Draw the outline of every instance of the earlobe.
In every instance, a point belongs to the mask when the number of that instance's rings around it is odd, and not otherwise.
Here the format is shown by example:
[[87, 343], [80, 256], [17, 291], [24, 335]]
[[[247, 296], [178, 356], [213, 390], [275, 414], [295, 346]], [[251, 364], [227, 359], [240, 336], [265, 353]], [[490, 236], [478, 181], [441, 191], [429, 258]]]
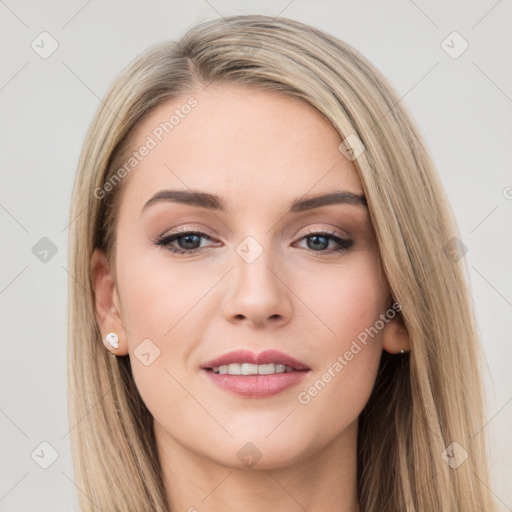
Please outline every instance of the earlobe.
[[397, 316], [389, 321], [384, 330], [383, 337], [383, 349], [392, 354], [397, 354], [410, 351], [409, 336], [408, 332], [404, 324], [401, 316]]
[[[91, 261], [91, 277], [94, 294], [95, 312], [97, 323], [102, 336], [103, 343], [107, 349], [118, 355], [125, 355], [128, 353], [126, 337], [126, 332], [120, 308], [118, 296], [113, 275], [110, 268], [105, 254], [98, 249], [95, 249]], [[118, 348], [113, 342], [114, 335], [117, 339]]]

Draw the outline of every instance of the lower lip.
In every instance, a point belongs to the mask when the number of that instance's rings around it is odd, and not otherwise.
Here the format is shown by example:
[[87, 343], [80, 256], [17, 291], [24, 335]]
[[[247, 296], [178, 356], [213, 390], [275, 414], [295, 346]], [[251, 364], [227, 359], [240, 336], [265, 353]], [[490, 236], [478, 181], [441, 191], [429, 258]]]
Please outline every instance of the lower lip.
[[212, 371], [203, 369], [203, 371], [213, 383], [222, 389], [240, 396], [251, 398], [264, 398], [272, 396], [284, 391], [302, 381], [305, 377], [309, 370], [287, 372], [268, 375], [247, 375], [249, 376], [237, 375], [219, 374]]

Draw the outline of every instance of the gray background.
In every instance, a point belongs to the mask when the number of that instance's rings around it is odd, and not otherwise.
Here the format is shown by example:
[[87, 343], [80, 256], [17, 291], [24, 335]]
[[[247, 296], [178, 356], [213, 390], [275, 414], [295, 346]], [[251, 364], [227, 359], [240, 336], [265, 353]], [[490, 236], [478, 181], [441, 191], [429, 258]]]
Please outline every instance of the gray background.
[[[511, 64], [512, 4], [505, 1], [320, 1], [231, 2], [218, 0], [124, 2], [88, 0], [61, 2], [0, 0], [0, 76], [2, 184], [0, 194], [2, 244], [0, 272], [1, 332], [1, 449], [0, 511], [44, 511], [77, 510], [76, 488], [71, 462], [67, 421], [66, 342], [68, 208], [78, 156], [87, 128], [101, 98], [118, 72], [146, 47], [161, 40], [177, 38], [197, 22], [236, 13], [279, 14], [318, 26], [348, 42], [370, 59], [392, 82], [413, 114], [432, 153], [458, 219], [463, 240], [487, 364], [485, 378], [489, 406], [485, 433], [490, 441], [491, 487], [501, 510], [512, 510], [512, 446], [510, 433], [512, 422], [512, 327], [512, 229], [511, 122], [512, 90]], [[59, 46], [46, 60], [30, 46], [46, 30]], [[44, 236], [51, 240], [57, 252], [42, 261], [34, 254]], [[467, 50], [455, 59], [444, 50], [459, 53], [463, 42], [452, 37], [441, 43], [455, 30], [470, 44]]]

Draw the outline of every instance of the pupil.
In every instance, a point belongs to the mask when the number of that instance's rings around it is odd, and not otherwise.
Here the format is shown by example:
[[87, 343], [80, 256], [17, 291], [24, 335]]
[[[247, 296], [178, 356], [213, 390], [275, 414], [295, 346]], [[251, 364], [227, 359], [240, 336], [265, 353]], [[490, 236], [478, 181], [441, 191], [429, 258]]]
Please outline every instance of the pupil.
[[[307, 239], [314, 241], [311, 247], [309, 243], [308, 242], [308, 246], [310, 246], [310, 248], [317, 248], [320, 246], [325, 249], [328, 245], [328, 241], [327, 241], [326, 237], [321, 237], [314, 235], [315, 236], [311, 236]], [[317, 241], [321, 240], [325, 243], [320, 242], [320, 245]]]
[[[189, 241], [193, 246], [195, 241], [196, 243], [198, 238], [199, 238], [198, 235], [186, 235], [182, 237], [181, 236], [180, 240], [185, 240], [185, 243], [180, 245], [185, 246], [181, 248], [196, 248], [194, 247], [190, 247], [189, 245]], [[191, 242], [190, 241], [191, 239], [197, 239]]]

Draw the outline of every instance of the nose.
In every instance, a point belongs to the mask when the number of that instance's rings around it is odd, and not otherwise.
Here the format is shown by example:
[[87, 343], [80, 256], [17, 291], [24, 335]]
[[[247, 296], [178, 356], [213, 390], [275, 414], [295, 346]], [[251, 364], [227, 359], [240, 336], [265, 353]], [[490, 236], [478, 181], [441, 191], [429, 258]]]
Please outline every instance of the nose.
[[259, 328], [267, 326], [283, 326], [290, 321], [293, 307], [291, 299], [293, 293], [287, 284], [285, 274], [278, 266], [277, 260], [266, 249], [255, 261], [249, 262], [235, 254], [234, 267], [229, 273], [225, 283], [226, 292], [222, 301], [222, 313], [229, 322], [239, 324], [244, 323]]

